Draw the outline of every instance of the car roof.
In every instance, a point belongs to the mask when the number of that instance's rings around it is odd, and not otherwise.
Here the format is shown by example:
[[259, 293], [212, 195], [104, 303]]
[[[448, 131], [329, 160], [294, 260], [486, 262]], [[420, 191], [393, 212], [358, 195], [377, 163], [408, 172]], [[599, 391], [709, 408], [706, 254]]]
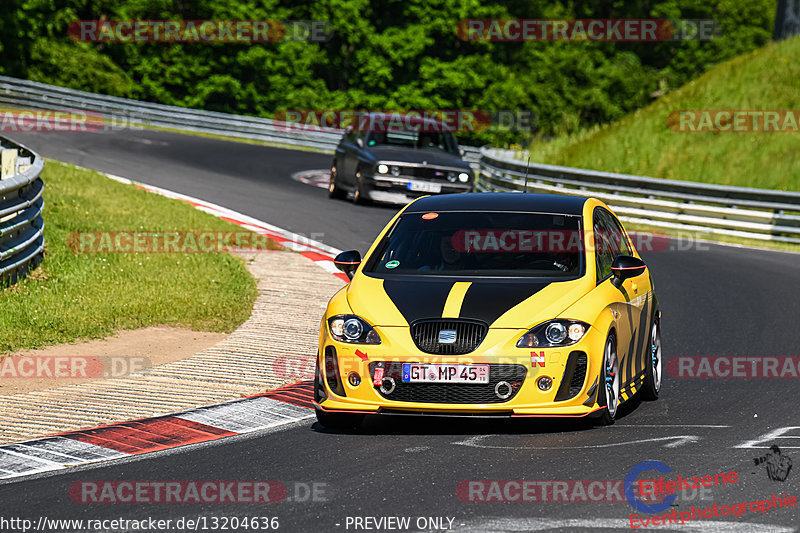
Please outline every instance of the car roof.
[[459, 193], [424, 197], [410, 204], [404, 213], [463, 211], [493, 211], [550, 213], [581, 216], [583, 212], [583, 207], [588, 198], [584, 197], [551, 194], [513, 193]]

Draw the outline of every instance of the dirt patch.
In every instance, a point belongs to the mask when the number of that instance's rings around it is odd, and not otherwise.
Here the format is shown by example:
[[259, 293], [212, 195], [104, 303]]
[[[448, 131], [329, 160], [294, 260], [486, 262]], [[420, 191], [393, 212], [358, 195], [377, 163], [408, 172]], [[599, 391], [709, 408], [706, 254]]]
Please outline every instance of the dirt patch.
[[202, 332], [173, 327], [148, 327], [142, 329], [121, 331], [112, 337], [80, 343], [58, 345], [35, 350], [22, 350], [6, 356], [0, 356], [0, 395], [9, 395], [54, 388], [77, 383], [84, 383], [100, 379], [123, 377], [140, 370], [189, 357], [224, 340], [228, 335], [222, 333]]

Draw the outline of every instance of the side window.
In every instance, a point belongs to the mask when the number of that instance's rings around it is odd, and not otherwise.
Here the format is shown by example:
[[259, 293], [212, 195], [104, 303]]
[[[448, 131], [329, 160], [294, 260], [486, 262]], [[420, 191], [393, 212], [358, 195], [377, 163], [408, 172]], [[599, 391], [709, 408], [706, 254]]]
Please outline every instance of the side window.
[[593, 218], [597, 279], [598, 282], [606, 278], [611, 275], [611, 268], [614, 258], [614, 248], [609, 238], [609, 232], [605, 222], [599, 210], [596, 210]]
[[604, 222], [605, 227], [608, 229], [609, 240], [614, 244], [614, 256], [621, 254], [626, 255], [631, 255], [631, 250], [624, 231], [615, 217], [609, 212], [604, 209], [600, 210], [600, 215]]

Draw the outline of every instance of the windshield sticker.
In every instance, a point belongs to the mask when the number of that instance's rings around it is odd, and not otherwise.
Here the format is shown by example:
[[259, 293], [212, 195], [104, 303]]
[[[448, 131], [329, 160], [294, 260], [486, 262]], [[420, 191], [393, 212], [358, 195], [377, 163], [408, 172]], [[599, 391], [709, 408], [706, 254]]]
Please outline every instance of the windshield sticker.
[[393, 260], [386, 263], [385, 266], [388, 269], [393, 269], [399, 266], [400, 264], [400, 262], [396, 260]]
[[439, 216], [438, 213], [432, 212], [430, 212], [423, 215], [422, 214], [422, 219], [425, 220], [431, 220], [435, 219]]

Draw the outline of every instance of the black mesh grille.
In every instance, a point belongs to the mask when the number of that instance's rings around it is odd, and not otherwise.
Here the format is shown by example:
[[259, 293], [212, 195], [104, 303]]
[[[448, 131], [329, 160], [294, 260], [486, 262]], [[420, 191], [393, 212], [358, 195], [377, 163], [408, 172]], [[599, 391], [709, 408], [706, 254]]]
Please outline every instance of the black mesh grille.
[[459, 171], [439, 169], [428, 167], [404, 167], [401, 172], [406, 175], [410, 175], [419, 178], [423, 178], [433, 180], [446, 180], [449, 173], [455, 176], [459, 175]]
[[[436, 320], [422, 320], [414, 322], [411, 327], [411, 335], [417, 347], [423, 352], [440, 355], [456, 355], [469, 353], [475, 350], [485, 337], [488, 327], [485, 323], [476, 321], [456, 320]], [[445, 331], [455, 331], [455, 343], [439, 343], [440, 332]]]
[[334, 347], [328, 346], [325, 351], [325, 365], [323, 370], [327, 381], [328, 387], [336, 394], [342, 396], [346, 396], [339, 377], [339, 371], [336, 351]]
[[569, 390], [570, 397], [573, 397], [579, 394], [583, 387], [585, 379], [587, 367], [587, 357], [585, 353], [581, 352], [576, 355], [576, 365], [570, 381]]
[[[512, 400], [516, 395], [521, 387], [527, 372], [526, 367], [522, 365], [504, 364], [490, 364], [489, 383], [485, 384], [420, 383], [402, 383], [402, 363], [392, 362], [372, 362], [369, 367], [371, 376], [374, 377], [374, 370], [378, 364], [384, 364], [384, 377], [394, 379], [395, 389], [389, 393], [385, 393], [376, 385], [375, 390], [383, 397], [390, 400], [406, 402], [461, 404], [488, 403], [502, 403]], [[501, 381], [506, 381], [511, 385], [512, 393], [508, 398], [502, 399], [498, 398], [494, 387]]]
[[570, 399], [579, 394], [583, 387], [586, 375], [587, 367], [587, 357], [585, 353], [581, 351], [574, 351], [569, 354], [561, 384], [556, 394], [555, 401], [562, 401]]

